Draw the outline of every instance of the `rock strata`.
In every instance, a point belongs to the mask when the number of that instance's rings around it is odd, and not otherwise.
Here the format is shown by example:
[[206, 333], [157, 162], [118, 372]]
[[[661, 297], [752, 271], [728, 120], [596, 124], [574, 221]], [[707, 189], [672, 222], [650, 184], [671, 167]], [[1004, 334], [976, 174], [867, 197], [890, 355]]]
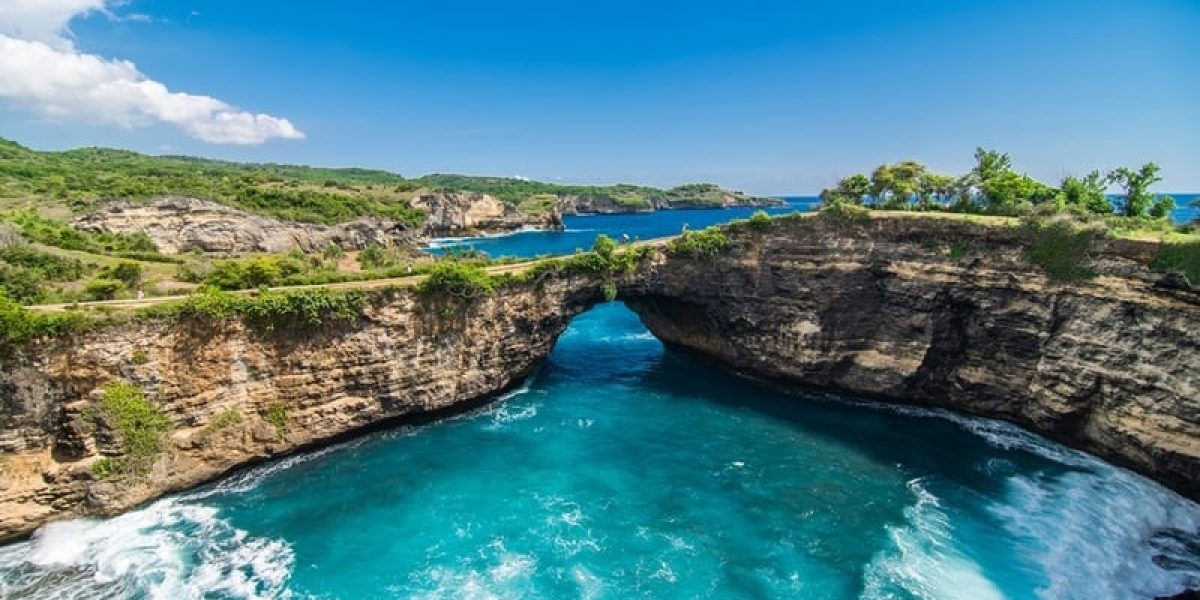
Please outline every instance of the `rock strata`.
[[169, 254], [197, 251], [226, 254], [256, 252], [279, 253], [292, 250], [319, 251], [331, 245], [337, 245], [350, 250], [365, 248], [370, 245], [407, 246], [416, 244], [420, 234], [403, 223], [375, 218], [363, 218], [333, 226], [282, 221], [248, 213], [218, 203], [186, 197], [163, 197], [142, 202], [132, 201], [117, 201], [109, 203], [99, 210], [79, 218], [72, 223], [75, 228], [89, 232], [146, 233], [161, 252]]
[[[16, 357], [0, 360], [0, 451], [0, 541], [27, 534], [49, 520], [84, 514], [110, 515], [160, 495], [202, 483], [236, 467], [320, 443], [391, 420], [424, 415], [471, 404], [520, 382], [547, 354], [572, 317], [600, 299], [599, 283], [585, 278], [569, 278], [506, 288], [469, 306], [422, 300], [408, 292], [383, 292], [356, 323], [316, 330], [261, 332], [234, 321], [143, 320], [28, 347]], [[93, 410], [106, 385], [114, 380], [135, 384], [172, 423], [163, 448], [143, 474], [100, 478], [97, 462], [123, 453], [119, 430]]]
[[[636, 274], [621, 282], [619, 294], [659, 339], [780, 384], [834, 389], [888, 401], [943, 407], [1006, 420], [1139, 471], [1194, 499], [1200, 497], [1200, 294], [1147, 268], [1157, 249], [1153, 242], [1099, 241], [1088, 260], [1097, 277], [1077, 282], [1054, 281], [1025, 259], [1030, 242], [1020, 228], [924, 218], [884, 217], [843, 224], [822, 216], [776, 220], [763, 230], [744, 225], [729, 234], [730, 247], [707, 259], [658, 249]], [[263, 332], [234, 321], [171, 319], [125, 321], [67, 337], [28, 343], [0, 359], [0, 540], [26, 534], [47, 521], [82, 514], [111, 514], [164, 493], [195, 485], [237, 467], [394, 420], [469, 406], [518, 382], [543, 359], [573, 316], [602, 300], [600, 279], [578, 276], [551, 276], [527, 283], [512, 283], [468, 305], [421, 300], [407, 291], [377, 292], [359, 320], [342, 326]], [[97, 462], [124, 451], [119, 430], [95, 412], [96, 400], [113, 380], [134, 384], [172, 422], [165, 446], [142, 476], [98, 477]]]
[[1056, 282], [1025, 260], [1029, 242], [1020, 228], [914, 218], [877, 218], [861, 224], [837, 224], [823, 217], [777, 221], [768, 232], [746, 229], [731, 236], [732, 248], [714, 259], [665, 256], [626, 298], [654, 334], [668, 343], [713, 358], [737, 370], [784, 383], [833, 389], [895, 402], [938, 406], [1015, 422], [1043, 435], [1140, 471], [1192, 498], [1200, 496], [1200, 293], [1161, 283], [1167, 277], [1148, 268], [1157, 244], [1116, 240], [1098, 242], [1089, 263], [1099, 276], [1087, 281]]
[[425, 232], [428, 237], [465, 237], [509, 232], [527, 228], [533, 229], [554, 230], [562, 229], [561, 212], [556, 208], [538, 215], [530, 215], [489, 195], [470, 192], [432, 192], [416, 195], [411, 204], [426, 214]]

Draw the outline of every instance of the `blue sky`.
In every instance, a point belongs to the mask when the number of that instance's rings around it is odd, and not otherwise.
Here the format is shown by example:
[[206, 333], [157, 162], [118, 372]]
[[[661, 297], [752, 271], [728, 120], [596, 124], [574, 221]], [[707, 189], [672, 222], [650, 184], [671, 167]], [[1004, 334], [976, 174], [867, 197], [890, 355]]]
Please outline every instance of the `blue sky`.
[[[260, 112], [272, 119], [247, 139], [154, 108], [155, 115], [116, 125], [107, 108], [63, 106], [57, 115], [0, 95], [0, 134], [46, 150], [93, 144], [244, 160], [387, 168], [407, 175], [440, 172], [528, 176], [549, 181], [672, 184], [704, 180], [765, 194], [814, 192], [843, 176], [887, 161], [913, 158], [950, 173], [967, 169], [977, 144], [1011, 152], [1018, 168], [1052, 182], [1066, 174], [1154, 160], [1164, 167], [1164, 191], [1200, 191], [1200, 3], [1195, 0], [940, 2], [624, 2], [380, 2], [135, 1], [76, 16], [59, 36], [69, 52], [132, 61], [139, 72], [175, 91], [217, 98], [239, 118]], [[214, 143], [208, 140], [260, 141], [264, 143]]]

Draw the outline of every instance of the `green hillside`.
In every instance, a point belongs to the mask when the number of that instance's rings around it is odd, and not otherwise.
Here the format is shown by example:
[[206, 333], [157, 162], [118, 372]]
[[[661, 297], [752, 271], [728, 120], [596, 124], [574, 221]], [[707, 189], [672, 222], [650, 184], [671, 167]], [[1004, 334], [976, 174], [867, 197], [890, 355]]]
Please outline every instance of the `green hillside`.
[[185, 195], [211, 200], [257, 214], [295, 221], [330, 224], [349, 221], [361, 216], [379, 216], [419, 225], [423, 215], [408, 203], [419, 190], [457, 190], [486, 193], [529, 212], [543, 212], [563, 197], [590, 197], [627, 209], [648, 209], [665, 206], [720, 206], [726, 194], [746, 195], [726, 191], [713, 184], [689, 184], [667, 190], [628, 184], [601, 186], [562, 185], [512, 178], [435, 174], [411, 179], [387, 171], [350, 168], [330, 168], [258, 163], [239, 163], [180, 156], [151, 156], [123, 150], [100, 148], [84, 148], [59, 152], [40, 152], [0, 137], [0, 211], [29, 210], [57, 218], [85, 212], [110, 199], [142, 199], [165, 195]]

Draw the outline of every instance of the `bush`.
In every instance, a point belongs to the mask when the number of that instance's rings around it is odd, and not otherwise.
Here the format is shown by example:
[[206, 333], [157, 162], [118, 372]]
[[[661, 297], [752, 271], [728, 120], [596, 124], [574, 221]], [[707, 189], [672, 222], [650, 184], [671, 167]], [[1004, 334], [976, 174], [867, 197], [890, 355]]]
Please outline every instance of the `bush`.
[[136, 288], [142, 279], [143, 271], [141, 264], [131, 262], [121, 262], [119, 264], [105, 268], [101, 273], [101, 277], [112, 279], [122, 282], [127, 288]]
[[84, 291], [85, 296], [92, 300], [110, 300], [115, 298], [118, 293], [124, 288], [123, 282], [113, 279], [97, 278], [92, 280], [85, 286]]
[[386, 248], [377, 244], [371, 244], [361, 251], [357, 258], [361, 268], [364, 270], [376, 270], [389, 268], [395, 266], [398, 262], [393, 252]]
[[1026, 226], [1031, 238], [1031, 246], [1025, 255], [1029, 261], [1042, 267], [1052, 278], [1067, 281], [1073, 281], [1092, 278], [1096, 275], [1086, 265], [1093, 240], [1098, 236], [1099, 231], [1089, 227], [1080, 227], [1068, 219], [1059, 218], [1050, 221], [1032, 220], [1027, 222]]
[[9, 298], [21, 304], [36, 304], [42, 302], [46, 295], [42, 280], [38, 273], [29, 269], [11, 267], [0, 264], [0, 290]]
[[161, 451], [162, 438], [171, 428], [171, 421], [147, 400], [140, 388], [125, 382], [114, 381], [107, 385], [98, 406], [94, 409], [96, 413], [106, 416], [115, 426], [121, 436], [124, 455], [118, 458], [109, 458], [96, 464], [94, 470], [98, 476], [142, 472], [149, 466], [151, 459]]
[[72, 281], [82, 278], [85, 272], [83, 263], [77, 259], [59, 256], [36, 250], [28, 246], [20, 244], [0, 248], [0, 261], [16, 267], [21, 267], [34, 272], [42, 278], [53, 281]]
[[269, 405], [263, 419], [275, 426], [277, 438], [282, 440], [286, 432], [288, 420], [286, 410], [283, 404], [278, 402]]
[[0, 354], [5, 354], [14, 346], [41, 337], [53, 337], [85, 328], [90, 321], [82, 314], [70, 312], [40, 313], [27, 310], [9, 298], [0, 289]]
[[366, 295], [360, 291], [337, 291], [325, 289], [265, 291], [256, 296], [240, 296], [228, 293], [206, 285], [184, 300], [176, 304], [155, 306], [139, 311], [140, 315], [149, 317], [176, 316], [219, 320], [233, 318], [242, 318], [252, 327], [269, 331], [314, 328], [337, 322], [350, 322], [359, 318], [366, 301]]
[[425, 280], [418, 284], [417, 291], [421, 296], [430, 297], [442, 296], [469, 301], [494, 293], [495, 283], [491, 276], [483, 269], [478, 267], [456, 263], [440, 263], [429, 273]]
[[822, 208], [819, 214], [823, 218], [839, 226], [860, 225], [867, 223], [870, 219], [870, 214], [869, 209], [859, 206], [843, 202], [833, 202]]
[[1200, 285], [1200, 242], [1189, 242], [1187, 243], [1161, 243], [1151, 264], [1152, 268], [1159, 271], [1175, 272], [1184, 275], [1192, 286]]
[[667, 247], [670, 252], [695, 258], [712, 259], [726, 250], [729, 245], [729, 241], [720, 228], [713, 226], [697, 231], [684, 231], [681, 236], [670, 241]]
[[747, 222], [750, 228], [757, 231], [766, 231], [770, 229], [771, 225], [771, 218], [764, 210], [758, 210], [750, 216]]

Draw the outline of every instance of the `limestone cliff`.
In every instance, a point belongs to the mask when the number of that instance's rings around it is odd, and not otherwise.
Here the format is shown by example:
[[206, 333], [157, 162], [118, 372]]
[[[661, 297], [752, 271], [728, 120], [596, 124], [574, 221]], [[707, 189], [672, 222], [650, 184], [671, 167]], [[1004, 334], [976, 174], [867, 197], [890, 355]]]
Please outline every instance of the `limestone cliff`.
[[72, 224], [77, 229], [94, 232], [146, 233], [161, 252], [170, 254], [198, 250], [209, 253], [286, 252], [297, 248], [307, 251], [319, 251], [330, 245], [337, 245], [347, 249], [361, 249], [373, 244], [388, 246], [411, 246], [419, 242], [419, 233], [403, 223], [375, 218], [366, 218], [331, 226], [283, 221], [247, 213], [218, 203], [185, 197], [164, 197], [143, 202], [119, 201], [109, 203], [98, 210], [75, 220]]
[[412, 205], [426, 213], [425, 233], [429, 237], [462, 237], [503, 233], [528, 228], [551, 230], [562, 229], [561, 212], [556, 208], [538, 215], [530, 215], [489, 195], [471, 192], [456, 192], [445, 191], [420, 194], [413, 198]]
[[1054, 282], [1023, 258], [1030, 243], [1019, 228], [975, 225], [963, 222], [893, 217], [839, 225], [825, 218], [776, 220], [767, 231], [742, 230], [731, 236], [732, 248], [711, 260], [676, 255], [662, 258], [639, 286], [627, 291], [627, 301], [658, 338], [710, 357], [735, 369], [783, 383], [837, 389], [896, 402], [935, 405], [1013, 421], [1045, 435], [1145, 473], [1195, 499], [1200, 494], [1200, 294], [1163, 283], [1165, 277], [1146, 268], [1155, 250], [1154, 242], [1098, 241], [1090, 262], [1099, 275], [1088, 282]]
[[[1154, 242], [1098, 241], [1090, 259], [1097, 278], [1069, 283], [1054, 281], [1025, 259], [1030, 239], [1018, 228], [927, 218], [887, 217], [842, 223], [821, 216], [740, 225], [724, 251], [705, 259], [657, 249], [637, 274], [621, 282], [620, 294], [659, 338], [742, 371], [788, 385], [831, 388], [890, 401], [940, 406], [1007, 420], [1140, 471], [1197, 500], [1200, 496], [1200, 294], [1146, 267], [1156, 250]], [[111, 514], [157, 495], [195, 485], [243, 464], [323, 442], [390, 420], [466, 407], [517, 382], [545, 357], [572, 317], [602, 299], [600, 279], [559, 275], [527, 283], [511, 283], [467, 306], [422, 301], [408, 291], [375, 292], [361, 317], [349, 324], [302, 331], [261, 331], [235, 321], [173, 319], [133, 320], [62, 338], [31, 342], [0, 360], [0, 540], [27, 533], [48, 520], [80, 514]], [[119, 431], [90, 411], [110, 381], [132, 382], [171, 420], [165, 447], [144, 476], [97, 477], [96, 462], [122, 451]]]
[[[28, 533], [46, 521], [81, 514], [112, 514], [167, 492], [196, 485], [240, 465], [284, 453], [391, 420], [469, 405], [518, 383], [543, 359], [573, 316], [599, 299], [599, 283], [585, 278], [564, 278], [507, 287], [466, 307], [421, 300], [409, 291], [380, 292], [355, 323], [312, 330], [263, 332], [236, 321], [196, 321], [169, 319], [131, 322], [27, 347], [4, 362], [0, 375], [0, 449], [0, 541]], [[137, 386], [172, 422], [165, 446], [144, 475], [98, 478], [95, 465], [105, 455], [121, 455], [120, 430], [90, 413], [107, 382], [124, 380]]]

